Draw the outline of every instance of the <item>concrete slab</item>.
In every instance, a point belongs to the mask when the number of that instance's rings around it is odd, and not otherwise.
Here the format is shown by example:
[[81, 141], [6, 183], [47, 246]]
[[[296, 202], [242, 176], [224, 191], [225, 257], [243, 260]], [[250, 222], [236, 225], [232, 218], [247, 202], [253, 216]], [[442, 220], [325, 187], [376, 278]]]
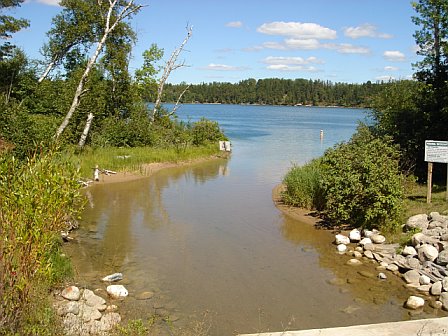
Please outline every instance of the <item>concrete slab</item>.
[[249, 334], [243, 334], [239, 336], [379, 336], [377, 335], [386, 336], [439, 336], [443, 335], [448, 336], [448, 317], [440, 318], [416, 320], [385, 323], [332, 328], [291, 331], [265, 333]]

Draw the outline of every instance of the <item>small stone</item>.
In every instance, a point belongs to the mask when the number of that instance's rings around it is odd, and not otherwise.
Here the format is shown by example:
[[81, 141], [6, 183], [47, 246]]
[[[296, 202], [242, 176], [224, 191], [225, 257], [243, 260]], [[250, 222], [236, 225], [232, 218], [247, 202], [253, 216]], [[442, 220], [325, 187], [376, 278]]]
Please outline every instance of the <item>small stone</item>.
[[357, 266], [362, 265], [362, 262], [360, 260], [356, 259], [351, 259], [349, 260], [348, 260], [346, 264], [352, 266]]
[[357, 272], [364, 277], [373, 279], [374, 277], [375, 279], [375, 275], [373, 273], [366, 271], [362, 270], [362, 271]]
[[361, 239], [361, 233], [358, 229], [354, 229], [350, 231], [349, 236], [350, 241], [355, 243], [360, 241]]
[[448, 291], [448, 277], [444, 277], [442, 280], [442, 287], [444, 291]]
[[439, 254], [437, 258], [436, 264], [444, 266], [448, 265], [448, 250], [442, 250]]
[[108, 285], [106, 289], [108, 294], [113, 298], [116, 299], [124, 298], [124, 297], [128, 296], [128, 292], [126, 288], [122, 285]]
[[357, 258], [362, 258], [362, 254], [359, 252], [358, 251], [354, 251], [353, 254], [354, 257]]
[[113, 328], [119, 323], [121, 322], [121, 316], [117, 313], [115, 313], [111, 312], [113, 313], [108, 313], [103, 316], [100, 321], [101, 325], [101, 330], [104, 331], [109, 331]]
[[442, 292], [442, 281], [437, 281], [432, 285], [430, 290], [430, 294], [437, 296], [441, 294]]
[[365, 245], [363, 246], [365, 250], [372, 251], [376, 250], [375, 249], [375, 245], [372, 243], [365, 243], [367, 244], [363, 244]]
[[364, 246], [366, 244], [372, 244], [372, 240], [369, 238], [366, 237], [364, 238], [359, 241], [359, 245]]
[[396, 264], [390, 264], [385, 268], [388, 270], [392, 272], [396, 272], [400, 269], [399, 268]]
[[430, 306], [435, 309], [442, 309], [443, 305], [441, 301], [437, 300], [436, 301], [432, 301], [430, 302]]
[[414, 270], [410, 270], [403, 274], [403, 276], [405, 281], [409, 284], [419, 284], [420, 273], [418, 271]]
[[62, 291], [61, 296], [68, 300], [73, 301], [78, 301], [80, 298], [80, 291], [78, 287], [74, 286], [70, 286], [68, 287], [67, 287]]
[[109, 275], [102, 278], [102, 281], [107, 282], [113, 282], [118, 281], [123, 279], [123, 277], [122, 273], [116, 273]]
[[343, 253], [347, 250], [347, 246], [344, 244], [338, 244], [337, 246], [337, 250], [339, 253]]
[[146, 292], [143, 292], [136, 296], [136, 299], [139, 300], [147, 300], [153, 297], [154, 295], [154, 293], [149, 291], [144, 291]]
[[365, 252], [364, 251], [363, 247], [359, 246], [358, 245], [355, 249], [355, 251], [357, 251], [361, 253]]
[[417, 255], [417, 252], [413, 246], [405, 246], [402, 252], [402, 255], [405, 256], [413, 256]]
[[440, 302], [441, 301], [443, 309], [446, 310], [448, 310], [448, 292], [442, 292], [439, 298]]
[[85, 300], [86, 304], [92, 307], [102, 306], [107, 302], [103, 298], [98, 296], [92, 291], [88, 289], [84, 289], [82, 296], [82, 299]]
[[378, 234], [374, 234], [370, 236], [370, 240], [371, 239], [373, 243], [378, 244], [383, 244], [386, 240], [386, 238], [382, 235]]
[[380, 266], [385, 267], [383, 268], [388, 268], [386, 267], [390, 264], [388, 262], [382, 261], [380, 262]]
[[350, 243], [350, 241], [349, 237], [345, 236], [341, 234], [337, 234], [335, 237], [335, 241], [337, 245], [341, 244], [345, 244], [346, 245]]
[[386, 280], [387, 279], [387, 275], [384, 273], [380, 272], [378, 275], [378, 278], [382, 280]]
[[419, 278], [419, 283], [422, 285], [429, 285], [431, 283], [431, 279], [427, 276], [425, 275], [421, 275]]
[[371, 252], [373, 251], [369, 251], [367, 250], [365, 251], [364, 252], [364, 256], [368, 258], [369, 259], [373, 259], [374, 257], [373, 253]]
[[421, 307], [423, 307], [425, 302], [423, 298], [416, 296], [410, 296], [407, 300], [405, 304], [405, 307], [411, 309], [417, 309]]
[[59, 306], [57, 310], [57, 314], [60, 316], [64, 316], [68, 314], [78, 315], [79, 313], [79, 306], [78, 302], [74, 301], [70, 301], [68, 302], [64, 302], [60, 305]]
[[407, 259], [407, 265], [412, 269], [421, 269], [422, 267], [421, 263], [420, 262], [417, 258], [409, 257]]
[[417, 291], [424, 293], [429, 293], [430, 289], [431, 289], [431, 285], [430, 284], [428, 285], [421, 285], [417, 287]]

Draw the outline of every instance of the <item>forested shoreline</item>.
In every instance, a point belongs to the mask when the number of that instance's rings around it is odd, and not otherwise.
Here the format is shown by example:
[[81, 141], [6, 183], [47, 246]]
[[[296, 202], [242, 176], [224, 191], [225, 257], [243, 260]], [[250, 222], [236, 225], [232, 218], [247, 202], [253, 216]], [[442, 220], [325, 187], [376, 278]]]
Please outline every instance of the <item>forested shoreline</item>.
[[166, 84], [164, 95], [165, 101], [176, 102], [181, 93], [185, 91], [182, 97], [182, 103], [202, 103], [243, 104], [273, 105], [324, 106], [359, 107], [371, 107], [373, 98], [390, 83], [384, 82], [373, 83], [369, 81], [361, 84], [339, 83], [328, 81], [305, 79], [301, 78], [295, 79], [269, 78], [256, 80], [252, 78], [234, 83], [218, 82], [195, 84]]

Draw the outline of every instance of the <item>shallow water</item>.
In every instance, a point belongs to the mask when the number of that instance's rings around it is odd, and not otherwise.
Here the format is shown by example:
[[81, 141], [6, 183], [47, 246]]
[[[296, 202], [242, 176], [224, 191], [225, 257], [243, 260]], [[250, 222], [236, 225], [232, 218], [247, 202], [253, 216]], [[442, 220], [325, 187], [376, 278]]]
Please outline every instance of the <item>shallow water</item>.
[[[401, 281], [390, 275], [387, 281], [380, 281], [364, 272], [375, 274], [373, 264], [356, 267], [344, 265], [348, 258], [336, 255], [332, 234], [293, 220], [277, 210], [272, 201], [271, 192], [293, 162], [301, 164], [323, 153], [325, 149], [337, 142], [348, 139], [355, 130], [357, 121], [364, 118], [364, 111], [350, 109], [296, 108], [214, 105], [185, 105], [180, 111], [180, 118], [195, 120], [204, 115], [221, 123], [232, 140], [233, 152], [229, 160], [218, 159], [195, 165], [163, 170], [150, 177], [131, 182], [94, 186], [86, 191], [89, 201], [83, 216], [82, 227], [77, 233], [77, 242], [67, 248], [73, 257], [79, 280], [90, 288], [105, 288], [98, 280], [109, 273], [122, 272], [124, 276], [123, 284], [129, 289], [130, 297], [118, 304], [125, 317], [136, 318], [156, 314], [169, 315], [174, 327], [189, 327], [202, 321], [210, 328], [209, 333], [214, 335], [327, 327], [400, 320], [411, 318], [406, 310], [401, 307], [408, 294]], [[136, 300], [143, 291], [153, 291], [154, 297], [148, 300]], [[319, 132], [324, 129], [324, 139], [320, 141]], [[426, 311], [419, 317], [424, 317], [434, 312]]]

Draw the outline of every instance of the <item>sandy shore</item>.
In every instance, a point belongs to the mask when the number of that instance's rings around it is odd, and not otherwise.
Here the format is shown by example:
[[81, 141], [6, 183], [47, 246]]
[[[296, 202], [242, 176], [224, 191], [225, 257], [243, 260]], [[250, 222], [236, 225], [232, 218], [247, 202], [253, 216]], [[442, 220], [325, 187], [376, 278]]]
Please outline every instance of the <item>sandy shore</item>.
[[280, 184], [273, 189], [272, 194], [272, 198], [274, 203], [277, 208], [285, 214], [301, 222], [315, 226], [318, 226], [321, 221], [320, 217], [317, 217], [314, 211], [305, 209], [303, 208], [295, 207], [284, 204], [281, 198], [281, 194], [284, 190], [285, 186]]
[[131, 172], [129, 171], [120, 171], [115, 174], [106, 175], [101, 173], [100, 175], [99, 181], [94, 182], [94, 184], [107, 184], [112, 183], [127, 182], [151, 176], [153, 174], [163, 169], [183, 166], [196, 164], [207, 161], [212, 160], [226, 158], [229, 156], [223, 155], [207, 157], [193, 160], [183, 161], [172, 163], [173, 162], [157, 163], [159, 162], [152, 163], [142, 164], [139, 170]]

